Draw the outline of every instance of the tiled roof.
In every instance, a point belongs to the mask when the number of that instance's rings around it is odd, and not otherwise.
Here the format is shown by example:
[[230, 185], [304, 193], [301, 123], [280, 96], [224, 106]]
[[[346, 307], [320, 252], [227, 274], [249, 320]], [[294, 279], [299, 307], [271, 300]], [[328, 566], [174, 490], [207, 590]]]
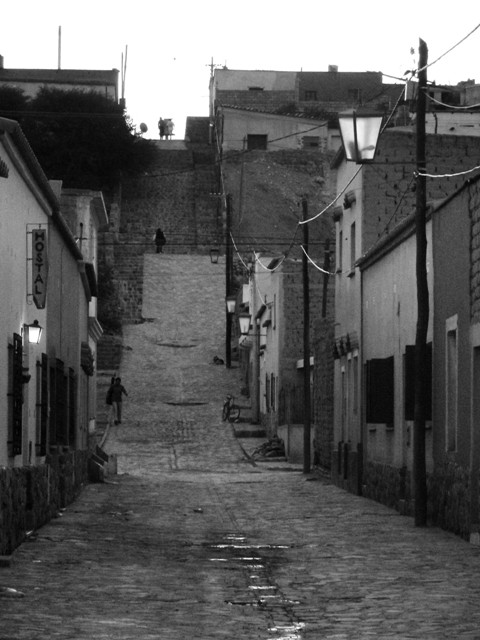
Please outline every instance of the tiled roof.
[[305, 119], [324, 120], [328, 116], [321, 116], [309, 114], [308, 112], [297, 111], [293, 113], [279, 113], [278, 110], [262, 108], [260, 107], [252, 107], [242, 106], [230, 104], [223, 104], [220, 106], [224, 109], [229, 109], [241, 111], [249, 111], [247, 112], [266, 114], [284, 118], [288, 117]]
[[374, 93], [381, 91], [382, 87], [382, 76], [381, 72], [340, 72], [331, 71], [327, 72], [298, 72], [300, 99], [305, 91], [316, 91], [318, 101], [342, 101], [349, 98], [349, 92], [353, 90], [360, 90], [364, 97], [371, 92]]

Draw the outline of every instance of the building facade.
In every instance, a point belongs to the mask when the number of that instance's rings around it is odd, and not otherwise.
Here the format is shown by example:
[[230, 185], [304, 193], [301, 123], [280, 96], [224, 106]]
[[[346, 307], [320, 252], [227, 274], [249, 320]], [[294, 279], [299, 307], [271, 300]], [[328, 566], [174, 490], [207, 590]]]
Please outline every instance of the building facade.
[[[10, 120], [0, 119], [0, 182], [0, 226], [3, 245], [1, 291], [5, 303], [0, 310], [0, 323], [4, 356], [0, 370], [0, 491], [2, 498], [0, 509], [0, 555], [8, 554], [25, 538], [26, 532], [41, 525], [72, 501], [88, 478], [89, 441], [88, 432], [90, 413], [89, 390], [95, 383], [95, 352], [81, 347], [89, 343], [91, 320], [89, 305], [96, 286], [93, 270], [86, 271], [84, 256], [63, 217], [55, 189], [47, 180], [18, 124]], [[34, 341], [34, 330], [42, 328], [40, 339]]]

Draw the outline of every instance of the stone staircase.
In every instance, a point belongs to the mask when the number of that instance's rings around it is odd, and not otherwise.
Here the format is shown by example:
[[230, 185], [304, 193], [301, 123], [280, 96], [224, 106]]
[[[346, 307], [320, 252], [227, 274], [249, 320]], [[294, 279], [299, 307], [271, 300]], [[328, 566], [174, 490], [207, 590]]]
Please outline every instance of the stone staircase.
[[208, 254], [211, 247], [223, 242], [221, 201], [211, 195], [216, 186], [216, 170], [213, 149], [209, 146], [196, 145], [194, 149], [179, 149], [162, 146], [159, 140], [156, 163], [147, 175], [123, 183], [121, 203], [114, 248], [115, 283], [120, 294], [122, 323], [138, 322], [141, 318], [141, 310], [143, 295], [143, 254], [155, 252], [153, 236], [158, 227], [162, 228], [168, 240], [163, 252], [169, 254]]

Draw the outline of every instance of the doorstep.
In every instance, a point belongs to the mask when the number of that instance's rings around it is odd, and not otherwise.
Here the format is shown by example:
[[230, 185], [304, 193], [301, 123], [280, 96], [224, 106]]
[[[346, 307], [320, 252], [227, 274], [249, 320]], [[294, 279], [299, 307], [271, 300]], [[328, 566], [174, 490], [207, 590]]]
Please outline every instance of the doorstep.
[[264, 428], [258, 425], [251, 424], [238, 422], [239, 423], [232, 423], [235, 435], [238, 438], [266, 438], [266, 432]]

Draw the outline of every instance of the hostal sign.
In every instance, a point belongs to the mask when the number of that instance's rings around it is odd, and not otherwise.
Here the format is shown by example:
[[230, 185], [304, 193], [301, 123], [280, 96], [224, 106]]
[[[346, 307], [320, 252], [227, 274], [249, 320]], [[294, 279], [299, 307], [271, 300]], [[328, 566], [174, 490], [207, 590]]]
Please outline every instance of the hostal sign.
[[47, 238], [46, 229], [32, 229], [32, 294], [34, 302], [37, 308], [41, 309], [45, 308], [48, 272], [47, 247]]

